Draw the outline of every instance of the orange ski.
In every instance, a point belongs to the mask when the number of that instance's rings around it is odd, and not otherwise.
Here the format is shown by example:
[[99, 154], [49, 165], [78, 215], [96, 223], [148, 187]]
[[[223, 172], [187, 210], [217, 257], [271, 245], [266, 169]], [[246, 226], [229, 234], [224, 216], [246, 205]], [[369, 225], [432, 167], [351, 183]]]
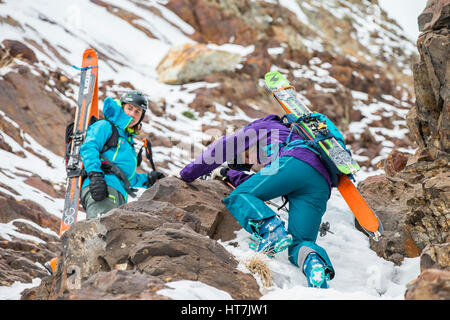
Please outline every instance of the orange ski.
[[80, 85], [79, 92], [78, 105], [76, 109], [71, 148], [66, 168], [67, 172], [66, 192], [65, 199], [64, 209], [60, 227], [60, 236], [77, 220], [79, 204], [79, 198], [82, 182], [81, 175], [83, 166], [80, 154], [80, 149], [85, 137], [86, 132], [92, 116], [98, 117], [98, 62], [97, 55], [94, 49], [88, 49], [84, 51], [82, 62]]
[[373, 213], [371, 209], [360, 194], [354, 185], [346, 175], [341, 176], [339, 184], [337, 188], [352, 211], [361, 226], [366, 230], [374, 234], [375, 237], [381, 235], [380, 224], [377, 216]]

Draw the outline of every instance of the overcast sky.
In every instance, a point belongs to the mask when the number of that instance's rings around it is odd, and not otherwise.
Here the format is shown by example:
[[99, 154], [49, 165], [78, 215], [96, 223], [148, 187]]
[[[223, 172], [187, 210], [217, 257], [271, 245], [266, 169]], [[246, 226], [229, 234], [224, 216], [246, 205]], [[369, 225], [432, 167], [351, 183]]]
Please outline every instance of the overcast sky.
[[426, 6], [427, 0], [379, 0], [378, 2], [383, 9], [388, 12], [388, 15], [396, 20], [414, 42], [417, 40], [419, 34], [417, 18]]

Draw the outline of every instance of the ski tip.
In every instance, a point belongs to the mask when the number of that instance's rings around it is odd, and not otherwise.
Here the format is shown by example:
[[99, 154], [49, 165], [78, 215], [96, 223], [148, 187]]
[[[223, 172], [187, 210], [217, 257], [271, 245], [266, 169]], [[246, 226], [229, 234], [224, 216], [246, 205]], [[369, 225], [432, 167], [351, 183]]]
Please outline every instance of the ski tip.
[[53, 258], [49, 261], [47, 261], [44, 265], [45, 269], [51, 274], [49, 275], [53, 275], [56, 269], [57, 264], [58, 262], [58, 258], [56, 257], [54, 258]]
[[64, 223], [61, 221], [60, 229], [59, 234], [60, 237], [69, 229], [71, 225], [68, 225]]
[[277, 71], [270, 71], [266, 73], [264, 78], [267, 79], [269, 79], [273, 77], [273, 76], [282, 75]]
[[89, 48], [85, 50], [83, 54], [83, 61], [85, 61], [88, 63], [94, 63], [94, 61], [96, 65], [97, 61], [97, 54], [94, 48]]
[[366, 231], [371, 238], [376, 242], [378, 242], [382, 236], [382, 233], [380, 231], [372, 232], [368, 232]]
[[96, 56], [96, 50], [92, 48], [89, 48], [85, 50], [84, 53], [84, 54], [88, 55], [91, 54], [95, 54]]
[[273, 91], [280, 88], [285, 87], [290, 85], [288, 81], [286, 79], [280, 72], [276, 71], [271, 71], [267, 73], [266, 73], [264, 77], [265, 83], [268, 90]]
[[[378, 227], [377, 227], [376, 231], [371, 231], [365, 228], [360, 224], [361, 227], [370, 238], [376, 242], [378, 242], [383, 235], [383, 227], [381, 222], [379, 218], [374, 214], [378, 223]], [[373, 229], [372, 229], [370, 230], [375, 230]]]

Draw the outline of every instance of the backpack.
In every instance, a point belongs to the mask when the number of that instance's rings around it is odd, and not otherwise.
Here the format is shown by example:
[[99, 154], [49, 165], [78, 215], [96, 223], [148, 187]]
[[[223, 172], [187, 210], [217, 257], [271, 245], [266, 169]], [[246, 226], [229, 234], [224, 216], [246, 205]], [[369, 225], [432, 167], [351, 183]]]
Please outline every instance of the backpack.
[[[72, 122], [66, 126], [65, 139], [65, 166], [67, 167], [68, 162], [70, 154], [72, 147], [73, 134], [74, 122]], [[116, 127], [113, 123], [106, 119], [103, 119], [110, 123], [112, 128], [112, 133], [109, 139], [107, 140], [100, 153], [104, 153], [108, 150], [117, 146], [119, 134]], [[89, 121], [89, 127], [94, 123], [100, 120], [96, 116], [92, 116]]]
[[[303, 133], [299, 130], [298, 126], [300, 121], [311, 121], [311, 118], [318, 118], [314, 115], [306, 115], [297, 119], [294, 115], [290, 113], [283, 116], [280, 121], [283, 125], [287, 126], [291, 131], [286, 142], [286, 145], [289, 144], [292, 133], [294, 132], [304, 139], [303, 141], [310, 147], [314, 149], [319, 157], [324, 166], [328, 171], [331, 182], [332, 187], [337, 187], [339, 183], [340, 178], [343, 174], [338, 169], [334, 163], [328, 155], [324, 151], [319, 145], [318, 142], [329, 138], [336, 138], [329, 129], [324, 130], [324, 134], [318, 134], [314, 140], [310, 140], [305, 137]], [[351, 155], [351, 153], [348, 149], [344, 147], [344, 150]]]

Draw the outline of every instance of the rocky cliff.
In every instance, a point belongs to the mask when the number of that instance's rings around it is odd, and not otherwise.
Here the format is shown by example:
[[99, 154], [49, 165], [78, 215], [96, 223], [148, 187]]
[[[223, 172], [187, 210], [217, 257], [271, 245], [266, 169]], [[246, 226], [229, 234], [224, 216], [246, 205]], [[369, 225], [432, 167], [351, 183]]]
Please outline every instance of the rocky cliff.
[[430, 1], [418, 20], [421, 33], [417, 42], [420, 59], [413, 67], [416, 102], [407, 115], [407, 123], [418, 149], [413, 156], [406, 156], [395, 152], [386, 161], [386, 175], [370, 177], [361, 184], [361, 189], [374, 208], [382, 217], [386, 230], [384, 239], [378, 243], [371, 243], [378, 254], [398, 263], [405, 257], [421, 256], [421, 273], [419, 278], [410, 284], [406, 293], [406, 299], [450, 299], [450, 235], [449, 231], [450, 221], [450, 177], [449, 132], [450, 91], [448, 58], [450, 53], [449, 31], [450, 25], [450, 1]]
[[[386, 237], [372, 246], [379, 256], [398, 264], [406, 257], [422, 256], [423, 265], [448, 268], [448, 65], [448, 1], [430, 1], [418, 20], [423, 30], [416, 47], [378, 5], [377, 1], [357, 0], [249, 1], [171, 0], [163, 4], [151, 1], [83, 1], [81, 5], [67, 6], [55, 1], [54, 7], [41, 7], [37, 1], [24, 8], [12, 0], [0, 1], [0, 26], [2, 33], [0, 52], [0, 149], [2, 160], [0, 166], [0, 221], [2, 225], [0, 285], [12, 285], [14, 281], [29, 282], [36, 277], [44, 279], [40, 287], [26, 292], [24, 297], [31, 299], [58, 298], [106, 298], [110, 299], [165, 298], [157, 294], [169, 279], [198, 280], [227, 291], [233, 298], [257, 298], [261, 295], [253, 277], [235, 269], [239, 262], [214, 241], [231, 239], [237, 226], [219, 201], [229, 192], [221, 186], [200, 181], [190, 189], [175, 179], [164, 180], [143, 194], [139, 200], [95, 221], [82, 221], [61, 240], [56, 235], [62, 204], [65, 173], [62, 161], [65, 125], [72, 120], [78, 92], [77, 74], [71, 66], [78, 63], [82, 50], [94, 46], [100, 57], [100, 99], [117, 95], [130, 88], [141, 89], [151, 98], [150, 109], [144, 121], [143, 134], [153, 140], [156, 166], [167, 174], [175, 173], [214, 138], [269, 113], [281, 113], [267, 94], [260, 80], [267, 71], [275, 69], [286, 75], [304, 100], [313, 110], [325, 113], [338, 125], [357, 160], [367, 172], [383, 168], [387, 174], [367, 179], [358, 186], [381, 218], [386, 230]], [[44, 262], [55, 256], [60, 257], [60, 265], [54, 277], [45, 277]], [[445, 284], [445, 269], [431, 274]], [[225, 280], [220, 280], [210, 265], [219, 266]], [[76, 286], [67, 287], [67, 278], [78, 281]], [[117, 291], [118, 282], [127, 283], [126, 289]], [[235, 285], [244, 282], [248, 286], [241, 292]], [[79, 250], [86, 244], [92, 245], [93, 251]]]
[[227, 292], [235, 299], [256, 299], [260, 297], [259, 287], [254, 277], [237, 269], [239, 262], [215, 240], [229, 240], [234, 237], [232, 232], [240, 228], [220, 201], [230, 190], [218, 181], [199, 181], [189, 185], [176, 178], [165, 178], [144, 193], [138, 201], [127, 204], [99, 218], [77, 223], [62, 237], [62, 249], [55, 274], [45, 279], [40, 286], [23, 292], [25, 299], [168, 299], [162, 295], [158, 295], [158, 291], [168, 287], [164, 284], [169, 281], [186, 280], [199, 281]]

